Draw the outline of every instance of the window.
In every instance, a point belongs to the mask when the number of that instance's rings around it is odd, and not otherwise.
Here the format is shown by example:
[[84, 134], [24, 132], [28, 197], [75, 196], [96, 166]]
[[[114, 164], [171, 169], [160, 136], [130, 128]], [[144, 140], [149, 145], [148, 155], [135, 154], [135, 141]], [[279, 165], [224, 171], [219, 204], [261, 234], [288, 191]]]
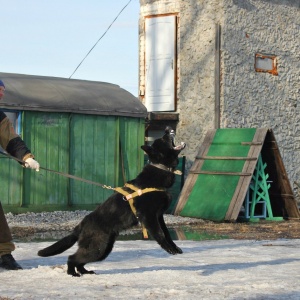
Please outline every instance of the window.
[[[3, 110], [12, 123], [17, 134], [20, 135], [21, 131], [21, 113], [17, 112], [7, 111]], [[4, 150], [0, 145], [0, 150], [5, 152]]]
[[21, 114], [18, 112], [8, 112], [6, 111], [5, 113], [12, 123], [17, 134], [20, 134], [21, 130], [21, 121], [20, 123], [21, 119]]

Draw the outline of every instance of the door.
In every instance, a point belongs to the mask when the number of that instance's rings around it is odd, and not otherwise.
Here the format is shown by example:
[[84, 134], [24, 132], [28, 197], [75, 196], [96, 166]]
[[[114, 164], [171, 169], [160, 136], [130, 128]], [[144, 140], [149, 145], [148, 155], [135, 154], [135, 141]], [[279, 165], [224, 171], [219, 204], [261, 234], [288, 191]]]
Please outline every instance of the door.
[[146, 18], [145, 25], [145, 62], [146, 66], [145, 83], [145, 102], [148, 112], [155, 111], [175, 111], [175, 69], [176, 63], [175, 59], [176, 39], [176, 16], [172, 15], [173, 16], [163, 16], [148, 18]]

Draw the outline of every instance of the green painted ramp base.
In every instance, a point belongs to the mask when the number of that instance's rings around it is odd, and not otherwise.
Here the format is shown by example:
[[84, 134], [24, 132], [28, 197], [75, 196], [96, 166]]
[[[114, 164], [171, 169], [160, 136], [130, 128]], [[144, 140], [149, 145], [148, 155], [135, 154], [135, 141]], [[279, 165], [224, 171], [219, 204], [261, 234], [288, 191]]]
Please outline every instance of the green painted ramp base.
[[[275, 220], [290, 217], [299, 219], [300, 215], [280, 154], [272, 130], [265, 128], [258, 129], [252, 128], [227, 128], [208, 131], [188, 175], [178, 200], [174, 214], [186, 217], [192, 217], [216, 221], [236, 221], [239, 215], [250, 186], [252, 194], [255, 194], [253, 205], [249, 207], [250, 211], [247, 216], [248, 220], [256, 217], [255, 206], [263, 200], [268, 212], [263, 214], [264, 219]], [[259, 162], [259, 166], [258, 172], [254, 173]], [[268, 178], [268, 174], [272, 174], [272, 178]], [[269, 180], [273, 182], [270, 188]], [[269, 194], [273, 197], [268, 198]]]
[[[240, 177], [239, 174], [235, 175], [234, 173], [241, 173], [245, 162], [244, 160], [220, 160], [208, 159], [203, 162], [201, 171], [222, 172], [229, 172], [234, 174], [232, 175], [213, 174], [199, 173], [193, 189], [190, 194], [187, 202], [180, 214], [181, 216], [198, 217], [211, 220], [218, 221], [224, 220], [229, 206], [232, 199]], [[206, 156], [211, 157], [215, 156], [222, 157], [247, 157], [250, 147], [249, 145], [242, 145], [241, 142], [252, 142], [256, 129], [219, 129], [216, 133]]]

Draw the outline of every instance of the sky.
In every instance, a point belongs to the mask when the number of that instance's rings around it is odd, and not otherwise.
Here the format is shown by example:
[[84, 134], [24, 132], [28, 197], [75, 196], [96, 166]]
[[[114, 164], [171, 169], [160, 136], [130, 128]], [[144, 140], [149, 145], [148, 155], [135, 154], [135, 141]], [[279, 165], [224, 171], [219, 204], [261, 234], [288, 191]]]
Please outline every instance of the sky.
[[[139, 0], [89, 0], [85, 1], [73, 0], [0, 0], [1, 14], [0, 28], [1, 38], [1, 47], [0, 72], [60, 77], [78, 79], [107, 82], [116, 84], [138, 97], [138, 34]], [[105, 32], [120, 12], [128, 4], [101, 40], [97, 43], [100, 38]], [[97, 42], [96, 45], [74, 74], [76, 68]]]
[[288, 240], [257, 241], [253, 240], [218, 240], [198, 241], [184, 240], [175, 242], [183, 250], [183, 254], [171, 255], [167, 253], [154, 241], [117, 241], [113, 250], [106, 260], [85, 265], [88, 270], [92, 270], [97, 274], [78, 277], [72, 277], [66, 273], [67, 268], [66, 264], [67, 256], [72, 254], [77, 250], [76, 246], [59, 255], [46, 258], [38, 257], [36, 252], [54, 242], [39, 242], [17, 243], [17, 248], [14, 252], [14, 256], [23, 268], [23, 270], [9, 271], [0, 268], [0, 299], [25, 300], [56, 299], [143, 299], [186, 300], [190, 299], [213, 300], [238, 300], [242, 299], [271, 300], [298, 300], [300, 296], [299, 275], [300, 262], [299, 255], [300, 239]]

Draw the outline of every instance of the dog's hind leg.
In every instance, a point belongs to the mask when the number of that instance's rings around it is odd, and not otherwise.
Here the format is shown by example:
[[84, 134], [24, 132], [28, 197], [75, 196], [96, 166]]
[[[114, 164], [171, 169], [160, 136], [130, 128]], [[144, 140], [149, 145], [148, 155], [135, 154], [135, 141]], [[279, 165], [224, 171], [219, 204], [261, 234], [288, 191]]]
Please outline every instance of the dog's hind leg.
[[[97, 261], [101, 261], [105, 259], [110, 253], [112, 251], [115, 240], [115, 234], [108, 237], [109, 241], [104, 241], [102, 235], [102, 240], [97, 239], [91, 240], [90, 244], [86, 247], [80, 247], [75, 254], [69, 256], [68, 261], [68, 269], [67, 274], [77, 277], [84, 274], [95, 274], [95, 272], [86, 270], [84, 266], [88, 263]], [[77, 268], [77, 273], [76, 271]]]
[[95, 274], [95, 273], [94, 271], [90, 271], [86, 270], [84, 266], [86, 264], [81, 264], [77, 266], [77, 270], [81, 275], [88, 274]]
[[80, 274], [76, 272], [75, 266], [76, 268], [76, 263], [72, 261], [71, 257], [70, 255], [68, 261], [67, 266], [68, 264], [67, 274], [75, 277], [80, 277]]
[[99, 253], [99, 249], [91, 249], [91, 250], [84, 248], [79, 248], [75, 254], [69, 256], [67, 264], [68, 264], [68, 268], [67, 273], [70, 275], [78, 277], [81, 275], [86, 274], [96, 274], [92, 271], [89, 271], [84, 268], [85, 264], [99, 260], [98, 259]]

